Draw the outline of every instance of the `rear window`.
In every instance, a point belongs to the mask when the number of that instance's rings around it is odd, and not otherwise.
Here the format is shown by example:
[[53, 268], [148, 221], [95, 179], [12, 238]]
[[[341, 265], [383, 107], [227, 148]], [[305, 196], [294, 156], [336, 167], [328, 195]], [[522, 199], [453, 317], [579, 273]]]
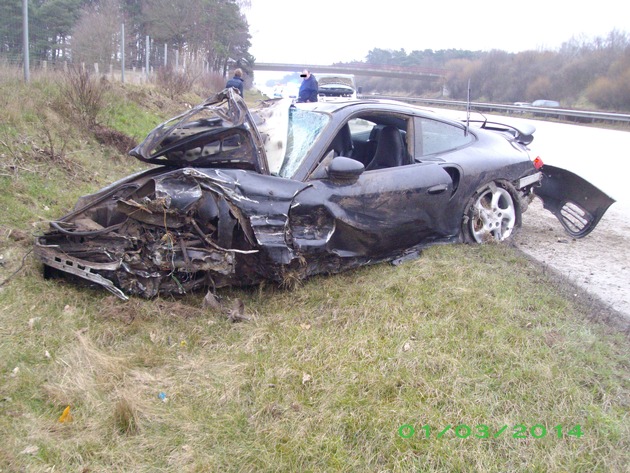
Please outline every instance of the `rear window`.
[[473, 141], [474, 137], [471, 133], [466, 133], [465, 127], [425, 118], [416, 118], [415, 123], [415, 157], [421, 157], [446, 152], [463, 146]]

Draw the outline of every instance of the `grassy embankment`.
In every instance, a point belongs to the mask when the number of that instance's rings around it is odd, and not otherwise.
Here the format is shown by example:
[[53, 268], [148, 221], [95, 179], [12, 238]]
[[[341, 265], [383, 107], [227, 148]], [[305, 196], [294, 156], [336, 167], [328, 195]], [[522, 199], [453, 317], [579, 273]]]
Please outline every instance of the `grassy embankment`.
[[[625, 471], [630, 460], [628, 409], [630, 397], [627, 337], [592, 319], [595, 309], [580, 304], [555, 281], [511, 247], [454, 245], [430, 248], [419, 259], [397, 267], [380, 265], [329, 277], [316, 277], [290, 293], [269, 285], [247, 290], [222, 290], [223, 300], [243, 300], [250, 321], [233, 324], [220, 314], [201, 308], [202, 293], [175, 299], [119, 301], [105, 292], [42, 279], [40, 266], [27, 256], [24, 268], [0, 288], [0, 471], [507, 471]], [[68, 211], [78, 197], [142, 167], [107, 144], [99, 144], [64, 101], [66, 90], [56, 81], [37, 79], [28, 88], [15, 79], [0, 82], [0, 104], [5, 113], [0, 125], [0, 226], [1, 282], [17, 269], [30, 248], [33, 234], [45, 228], [45, 221]], [[111, 86], [96, 121], [137, 139], [182, 106], [150, 88]], [[58, 418], [69, 404], [72, 422], [59, 423]], [[579, 424], [582, 435], [567, 435]], [[432, 427], [429, 439], [424, 424]]]

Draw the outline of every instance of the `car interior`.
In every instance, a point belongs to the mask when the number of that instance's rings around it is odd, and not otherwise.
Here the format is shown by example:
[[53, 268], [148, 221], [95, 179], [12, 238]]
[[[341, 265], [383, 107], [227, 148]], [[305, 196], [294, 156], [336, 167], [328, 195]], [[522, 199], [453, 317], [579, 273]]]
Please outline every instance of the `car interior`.
[[406, 138], [407, 130], [407, 119], [391, 115], [367, 115], [353, 118], [340, 129], [328, 147], [326, 155], [330, 152], [334, 152], [334, 156], [342, 156], [354, 159], [362, 163], [367, 171], [402, 166], [411, 162]]

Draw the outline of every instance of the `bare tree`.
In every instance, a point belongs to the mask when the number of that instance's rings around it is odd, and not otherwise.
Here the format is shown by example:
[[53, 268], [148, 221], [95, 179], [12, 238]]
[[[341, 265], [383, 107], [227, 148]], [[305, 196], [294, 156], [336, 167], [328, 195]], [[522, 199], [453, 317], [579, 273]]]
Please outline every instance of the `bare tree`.
[[196, 35], [195, 29], [199, 27], [200, 20], [203, 14], [202, 3], [198, 0], [145, 0], [142, 10], [147, 27], [147, 33], [153, 38], [158, 41], [165, 42], [176, 47], [196, 47], [194, 39]]
[[85, 9], [73, 32], [72, 41], [73, 61], [77, 62], [109, 64], [116, 59], [119, 50], [120, 34], [120, 26], [122, 19], [119, 0], [101, 0], [99, 3]]

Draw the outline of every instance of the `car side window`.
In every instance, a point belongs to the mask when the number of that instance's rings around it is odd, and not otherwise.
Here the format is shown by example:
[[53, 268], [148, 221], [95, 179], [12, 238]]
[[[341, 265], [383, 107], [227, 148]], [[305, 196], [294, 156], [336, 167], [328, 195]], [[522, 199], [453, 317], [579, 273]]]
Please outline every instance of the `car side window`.
[[361, 162], [366, 166], [369, 162], [374, 152], [374, 149], [376, 145], [373, 139], [373, 131], [377, 125], [372, 121], [362, 118], [353, 118], [348, 123], [352, 136], [353, 148], [352, 158]]
[[348, 122], [352, 137], [353, 147], [352, 158], [364, 164], [366, 171], [378, 170], [406, 165], [410, 163], [407, 139], [407, 132], [410, 122], [409, 118], [402, 115], [395, 116], [391, 114], [383, 115], [372, 113], [369, 115], [356, 117]]
[[472, 134], [466, 132], [464, 126], [459, 126], [452, 124], [426, 118], [417, 117], [415, 120], [415, 154], [416, 158], [445, 152], [461, 147], [471, 142], [474, 138]]
[[348, 121], [349, 127], [353, 136], [364, 134], [368, 137], [371, 131], [376, 125], [375, 123], [366, 119], [362, 118], [355, 118]]
[[407, 165], [413, 163], [411, 150], [414, 142], [408, 143], [408, 131], [413, 131], [411, 126], [412, 122], [411, 117], [399, 114], [371, 112], [356, 116], [339, 125], [322, 156], [322, 158], [314, 170], [310, 173], [309, 179], [320, 179], [326, 175], [326, 168], [334, 157], [342, 156], [362, 163], [367, 171], [379, 170]]

